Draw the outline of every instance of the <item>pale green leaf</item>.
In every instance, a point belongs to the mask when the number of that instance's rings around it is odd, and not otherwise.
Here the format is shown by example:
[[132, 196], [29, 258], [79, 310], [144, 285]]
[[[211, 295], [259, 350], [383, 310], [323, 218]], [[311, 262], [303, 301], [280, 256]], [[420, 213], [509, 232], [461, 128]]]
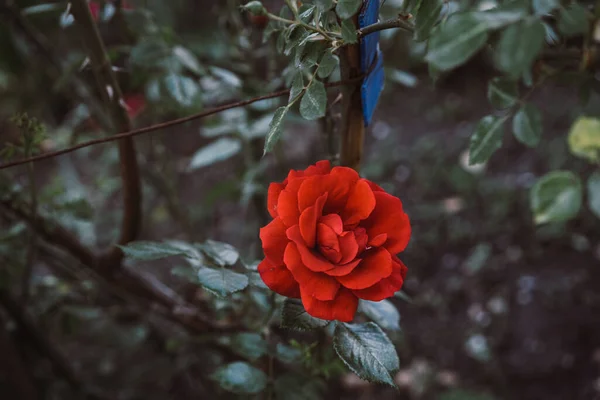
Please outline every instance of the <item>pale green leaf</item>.
[[233, 246], [227, 243], [212, 240], [208, 240], [199, 246], [204, 252], [204, 253], [220, 266], [229, 266], [234, 265], [238, 261], [239, 257], [239, 253], [237, 249]]
[[538, 109], [531, 104], [526, 104], [520, 108], [513, 118], [512, 125], [513, 132], [518, 141], [530, 147], [534, 147], [538, 145], [540, 141], [543, 129], [542, 122], [542, 116]]
[[600, 172], [596, 171], [590, 176], [587, 182], [588, 205], [591, 211], [600, 219]]
[[126, 256], [138, 260], [155, 260], [173, 256], [183, 255], [187, 254], [187, 250], [166, 243], [145, 241], [129, 242], [127, 245], [119, 246]]
[[363, 0], [338, 0], [337, 5], [335, 10], [338, 16], [342, 19], [348, 19], [355, 15], [359, 10], [362, 4]]
[[327, 94], [323, 83], [315, 79], [306, 90], [301, 100], [300, 107], [300, 113], [302, 117], [308, 120], [314, 120], [322, 117], [326, 114], [327, 98]]
[[259, 333], [239, 333], [231, 337], [230, 345], [233, 351], [239, 355], [246, 358], [251, 361], [257, 360], [268, 352], [268, 347], [267, 343]]
[[470, 141], [469, 156], [469, 165], [477, 164], [485, 162], [490, 158], [492, 154], [502, 146], [503, 136], [503, 127], [506, 117], [498, 117], [490, 115], [484, 117], [480, 120]]
[[600, 119], [592, 117], [579, 117], [571, 127], [568, 137], [568, 144], [571, 152], [577, 156], [588, 160], [588, 161], [596, 163], [600, 161]]
[[562, 222], [571, 219], [577, 215], [580, 209], [582, 202], [582, 185], [580, 179], [574, 173], [567, 171], [555, 171], [546, 175], [538, 180], [531, 190], [530, 195], [530, 205], [533, 213], [535, 224], [541, 224], [551, 222]]
[[268, 382], [268, 378], [264, 372], [244, 362], [233, 362], [218, 369], [211, 377], [218, 382], [222, 388], [230, 392], [243, 395], [257, 394], [264, 390]]
[[282, 131], [283, 123], [285, 117], [289, 109], [289, 108], [284, 106], [277, 109], [269, 126], [269, 131], [266, 137], [265, 142], [264, 149], [263, 153], [265, 154], [271, 151], [276, 143], [279, 139], [281, 135]]
[[338, 64], [338, 58], [330, 52], [328, 50], [323, 56], [319, 64], [318, 72], [318, 76], [323, 79], [329, 77], [334, 71]]
[[214, 268], [200, 267], [197, 273], [198, 283], [208, 290], [219, 296], [224, 297], [235, 292], [245, 289], [248, 285], [249, 281], [247, 276], [227, 269], [223, 267], [212, 269]]
[[496, 77], [489, 81], [488, 86], [488, 91], [487, 93], [488, 99], [493, 106], [498, 109], [505, 109], [514, 105], [518, 99], [518, 89], [517, 82], [511, 79], [500, 77]]
[[560, 5], [558, 0], [533, 0], [533, 8], [535, 13], [539, 15], [545, 15], [549, 13], [555, 9]]
[[543, 47], [545, 38], [545, 28], [541, 21], [535, 20], [524, 21], [507, 27], [502, 33], [495, 52], [495, 58], [497, 66], [502, 70], [514, 77], [518, 77], [531, 67], [532, 64], [539, 54]]
[[384, 383], [391, 386], [395, 386], [393, 378], [394, 374], [399, 370], [399, 360], [394, 346], [379, 326], [371, 322], [363, 324], [352, 324], [338, 323], [335, 330], [333, 342], [335, 351], [348, 367], [352, 371], [363, 379], [372, 382]]
[[194, 80], [186, 76], [170, 73], [163, 78], [163, 83], [170, 97], [182, 106], [189, 107], [193, 105], [199, 94], [199, 86]]
[[400, 315], [393, 303], [388, 300], [384, 300], [377, 302], [362, 300], [360, 302], [360, 310], [383, 329], [390, 330], [400, 330], [399, 322], [400, 320]]
[[200, 63], [194, 54], [184, 47], [180, 46], [175, 46], [173, 49], [173, 54], [182, 65], [190, 71], [196, 74], [201, 75], [206, 73], [205, 69], [200, 65]]
[[220, 138], [197, 151], [194, 155], [188, 167], [188, 171], [192, 171], [230, 158], [237, 154], [241, 151], [242, 146], [239, 140], [228, 138]]

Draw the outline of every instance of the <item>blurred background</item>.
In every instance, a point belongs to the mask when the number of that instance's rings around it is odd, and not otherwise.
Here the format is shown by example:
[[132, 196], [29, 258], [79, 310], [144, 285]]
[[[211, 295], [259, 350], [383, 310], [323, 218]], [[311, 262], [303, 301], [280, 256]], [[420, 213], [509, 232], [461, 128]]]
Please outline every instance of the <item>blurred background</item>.
[[[432, 79], [423, 61], [424, 47], [399, 30], [381, 32], [386, 69], [385, 90], [366, 136], [361, 174], [402, 199], [413, 226], [412, 242], [401, 256], [409, 271], [404, 287], [405, 299], [392, 299], [400, 314], [400, 330], [392, 335], [402, 366], [395, 378], [399, 391], [364, 382], [338, 365], [331, 366], [319, 384], [279, 391], [274, 398], [404, 399], [479, 400], [508, 399], [600, 399], [600, 225], [597, 217], [585, 209], [573, 221], [535, 226], [529, 204], [529, 190], [539, 176], [558, 168], [588, 174], [590, 165], [570, 155], [565, 137], [582, 108], [577, 87], [558, 81], [547, 82], [529, 97], [543, 114], [543, 141], [531, 150], [506, 134], [503, 147], [485, 165], [467, 165], [469, 138], [480, 118], [492, 111], [487, 98], [487, 81], [496, 74], [485, 53], [451, 73]], [[237, 397], [214, 387], [209, 376], [211, 366], [220, 364], [220, 344], [131, 310], [127, 304], [104, 298], [111, 285], [33, 234], [17, 212], [3, 203], [0, 232], [1, 286], [7, 294], [21, 291], [30, 253], [24, 250], [35, 239], [38, 243], [30, 277], [28, 300], [14, 306], [27, 314], [49, 346], [60, 351], [74, 376], [71, 383], [44, 350], [34, 346], [5, 299], [0, 344], [0, 399], [24, 399], [8, 354], [17, 353], [34, 385], [32, 398], [83, 399], [79, 386], [100, 388], [105, 399], [188, 399]], [[302, 169], [320, 159], [335, 158], [335, 137], [330, 133], [339, 121], [339, 111], [333, 106], [325, 119], [311, 123], [293, 114], [286, 120], [282, 141], [269, 156], [262, 157], [263, 144], [273, 112], [286, 99], [271, 99], [135, 138], [143, 183], [143, 240], [220, 241], [233, 245], [250, 263], [263, 257], [257, 230], [268, 222], [265, 194], [269, 182], [283, 180], [290, 168]], [[227, 102], [245, 99], [285, 87], [290, 75], [273, 39], [263, 41], [265, 21], [240, 12], [240, 0], [130, 0], [126, 2], [97, 2], [92, 10], [106, 44], [136, 128], [188, 115]], [[76, 87], [95, 87], [82, 41], [66, 3], [21, 0], [0, 5], [0, 141], [4, 150], [19, 145], [21, 132], [10, 118], [24, 112], [44, 125], [37, 142], [42, 153], [106, 135]], [[29, 199], [32, 182], [39, 212], [61, 223], [90, 248], [106, 248], [119, 234], [121, 216], [117, 145], [113, 143], [86, 148], [68, 155], [1, 171], [1, 197]], [[221, 315], [233, 306], [227, 300], [205, 299], [190, 282], [170, 273], [179, 261], [170, 259], [136, 266], [144, 276], [161, 281], [168, 289], [188, 299], [208, 301], [212, 315]], [[382, 12], [392, 17], [402, 2], [387, 0]], [[283, 2], [274, 0], [263, 3], [277, 14]], [[311, 344], [313, 335], [301, 334], [293, 339]], [[477, 2], [448, 2], [457, 7]], [[236, 398], [267, 398], [246, 394]], [[331, 103], [339, 93], [330, 89]]]

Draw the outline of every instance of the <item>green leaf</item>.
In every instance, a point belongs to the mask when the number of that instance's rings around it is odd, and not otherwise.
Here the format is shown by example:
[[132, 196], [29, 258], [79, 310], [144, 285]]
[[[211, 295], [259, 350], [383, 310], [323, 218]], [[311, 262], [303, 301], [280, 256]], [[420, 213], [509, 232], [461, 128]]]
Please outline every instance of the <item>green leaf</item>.
[[175, 46], [173, 49], [173, 54], [176, 59], [186, 68], [190, 71], [196, 74], [201, 75], [205, 74], [206, 70], [201, 66], [198, 60], [194, 54], [184, 47], [180, 46]]
[[282, 128], [284, 119], [289, 109], [288, 107], [284, 106], [277, 109], [269, 126], [269, 130], [266, 137], [265, 142], [263, 154], [270, 152], [273, 148], [275, 144], [279, 139], [281, 135], [283, 129]]
[[558, 30], [567, 37], [588, 33], [590, 21], [587, 12], [583, 6], [577, 3], [573, 3], [569, 7], [560, 9], [558, 20]]
[[241, 6], [242, 9], [249, 12], [254, 15], [258, 16], [262, 16], [267, 15], [267, 11], [263, 5], [260, 1], [251, 1]]
[[25, 16], [33, 15], [42, 13], [51, 12], [62, 12], [65, 8], [64, 4], [58, 3], [43, 3], [45, 4], [40, 4], [28, 7], [22, 9], [21, 13]]
[[511, 107], [517, 102], [518, 96], [518, 87], [517, 82], [511, 79], [500, 77], [496, 77], [489, 81], [487, 94], [489, 102], [497, 109], [505, 109]]
[[299, 71], [294, 74], [292, 81], [288, 103], [292, 103], [298, 96], [302, 94], [302, 92], [304, 89], [304, 83], [303, 72]]
[[281, 326], [285, 328], [303, 331], [312, 330], [324, 327], [330, 322], [313, 317], [308, 314], [299, 300], [291, 299], [286, 299], [283, 304], [281, 316]]
[[551, 222], [562, 222], [571, 219], [577, 215], [580, 209], [582, 202], [582, 185], [579, 177], [568, 171], [554, 171], [539, 179], [533, 187], [530, 193], [530, 204], [534, 217], [535, 224], [541, 224]]
[[322, 117], [326, 114], [327, 98], [327, 94], [323, 83], [315, 79], [312, 82], [307, 88], [301, 100], [300, 107], [300, 113], [302, 117], [308, 120], [314, 120]]
[[258, 369], [253, 367], [247, 363], [243, 362], [233, 362], [218, 369], [211, 377], [218, 382], [223, 389], [238, 394], [246, 395], [259, 393], [265, 389], [268, 379], [265, 373]]
[[362, 4], [363, 0], [338, 0], [337, 6], [336, 6], [335, 10], [338, 16], [342, 19], [348, 19], [355, 15], [359, 10]]
[[365, 324], [360, 324], [354, 325], [342, 323], [337, 324], [334, 334], [333, 342], [335, 351], [348, 367], [351, 370], [361, 378], [370, 382], [375, 382], [384, 383], [394, 387], [393, 375], [399, 368], [399, 362], [397, 354], [393, 344], [377, 324], [370, 322]]
[[429, 39], [429, 49], [425, 59], [437, 69], [442, 71], [454, 68], [464, 63], [471, 57], [487, 42], [488, 34], [488, 27], [486, 23], [479, 21], [472, 13], [464, 13], [451, 15], [447, 21], [436, 28]]
[[208, 256], [216, 263], [221, 266], [229, 266], [233, 265], [238, 261], [239, 257], [239, 253], [237, 249], [233, 246], [227, 243], [210, 240], [208, 240], [199, 246], [204, 252]]
[[332, 0], [315, 0], [315, 3], [318, 8], [324, 11], [327, 11], [333, 8], [334, 4], [334, 1]]
[[343, 20], [341, 24], [341, 28], [342, 38], [345, 43], [350, 44], [357, 43], [358, 39], [356, 28], [352, 20], [348, 19], [347, 20]]
[[415, 21], [415, 40], [420, 41], [426, 40], [430, 36], [431, 32], [438, 20], [444, 3], [443, 0], [429, 0], [421, 4], [416, 14]]
[[288, 364], [297, 362], [301, 360], [303, 356], [302, 351], [298, 348], [290, 346], [280, 343], [278, 343], [276, 347], [276, 355], [277, 359], [284, 363]]
[[224, 297], [232, 293], [240, 291], [244, 289], [248, 286], [249, 281], [247, 276], [227, 269], [223, 267], [217, 269], [202, 267], [198, 271], [198, 283], [200, 284], [208, 290], [219, 296]]
[[488, 27], [488, 29], [497, 29], [520, 21], [527, 17], [529, 13], [527, 8], [518, 8], [514, 7], [510, 8], [506, 7], [505, 9], [501, 9], [495, 8], [491, 10], [487, 11], [475, 12], [474, 14], [479, 21], [485, 23]]
[[317, 72], [319, 78], [324, 79], [330, 76], [338, 65], [338, 58], [330, 52], [328, 50], [323, 56], [319, 64], [319, 67]]
[[545, 34], [545, 28], [541, 21], [535, 20], [524, 21], [507, 27], [502, 33], [495, 52], [495, 59], [498, 67], [512, 76], [516, 78], [528, 70], [542, 49], [544, 44]]
[[571, 127], [568, 137], [568, 144], [571, 152], [575, 155], [579, 157], [595, 163], [600, 162], [600, 119], [591, 117], [579, 117]]
[[498, 117], [489, 115], [484, 117], [480, 120], [470, 141], [469, 156], [469, 165], [471, 165], [485, 162], [490, 158], [492, 154], [502, 146], [503, 134], [503, 125], [506, 120], [506, 117]]
[[587, 182], [588, 205], [591, 211], [600, 219], [600, 171], [595, 171], [590, 177]]
[[192, 158], [187, 171], [192, 171], [230, 158], [240, 152], [242, 148], [241, 142], [236, 139], [229, 138], [223, 137], [225, 138], [220, 138], [197, 151]]
[[135, 241], [123, 246], [119, 245], [119, 246], [126, 256], [138, 260], [155, 260], [173, 256], [184, 255], [188, 253], [185, 249], [179, 248], [166, 243], [145, 241]]
[[170, 97], [182, 106], [189, 107], [193, 105], [199, 93], [199, 88], [196, 82], [191, 78], [178, 74], [170, 73], [163, 78], [163, 83]]
[[555, 9], [560, 5], [558, 0], [533, 0], [533, 4], [532, 2], [534, 12], [538, 15], [545, 15], [549, 13]]
[[246, 358], [251, 361], [254, 361], [267, 354], [268, 350], [267, 342], [263, 339], [261, 335], [257, 333], [240, 333], [233, 336], [231, 339], [230, 345], [233, 351], [239, 355]]
[[520, 108], [513, 118], [512, 124], [513, 132], [518, 141], [529, 147], [536, 147], [539, 143], [541, 138], [543, 126], [542, 125], [542, 116], [538, 109], [533, 104], [526, 104]]
[[400, 330], [399, 322], [400, 320], [400, 315], [393, 303], [388, 300], [384, 300], [376, 302], [361, 300], [360, 305], [360, 310], [383, 329], [390, 330]]

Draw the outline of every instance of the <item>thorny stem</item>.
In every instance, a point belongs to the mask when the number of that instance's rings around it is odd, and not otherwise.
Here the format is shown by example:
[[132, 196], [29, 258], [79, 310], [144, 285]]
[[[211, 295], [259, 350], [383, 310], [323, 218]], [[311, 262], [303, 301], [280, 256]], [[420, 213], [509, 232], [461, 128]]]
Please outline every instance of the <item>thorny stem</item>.
[[302, 21], [297, 21], [286, 19], [270, 13], [267, 14], [269, 19], [276, 21], [282, 22], [289, 25], [297, 24], [307, 29], [320, 34], [328, 40], [330, 41], [334, 41], [334, 38], [328, 33], [317, 27], [306, 23]]

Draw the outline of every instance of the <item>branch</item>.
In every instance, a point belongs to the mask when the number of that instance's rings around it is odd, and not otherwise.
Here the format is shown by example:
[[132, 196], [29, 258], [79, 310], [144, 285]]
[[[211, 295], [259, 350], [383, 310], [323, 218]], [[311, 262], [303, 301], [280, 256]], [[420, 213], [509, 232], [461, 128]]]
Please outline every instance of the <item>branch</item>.
[[380, 22], [370, 25], [358, 30], [358, 37], [360, 38], [379, 31], [398, 28], [404, 30], [408, 32], [414, 32], [414, 26], [406, 21], [406, 17], [401, 15], [395, 18], [385, 21]]
[[[80, 26], [84, 41], [88, 49], [92, 65], [95, 71], [100, 93], [109, 110], [110, 117], [115, 132], [131, 131], [131, 123], [125, 107], [125, 103], [106, 50], [98, 29], [94, 21], [86, 0], [74, 0], [71, 2], [73, 15]], [[118, 142], [124, 206], [120, 237], [117, 243], [123, 245], [136, 239], [140, 229], [142, 218], [142, 205], [141, 182], [134, 144], [132, 138], [126, 138]], [[116, 246], [112, 246], [100, 259], [101, 267], [114, 271], [119, 268], [123, 257], [122, 251]]]
[[[159, 130], [168, 128], [202, 118], [219, 113], [223, 111], [235, 108], [243, 107], [256, 102], [268, 99], [290, 95], [290, 90], [286, 89], [250, 99], [223, 105], [192, 115], [146, 127], [117, 134], [109, 137], [96, 139], [89, 141], [64, 149], [52, 152], [42, 154], [32, 157], [5, 163], [0, 165], [0, 170], [12, 167], [55, 157], [73, 152], [80, 149], [100, 144], [107, 143], [126, 138], [134, 137], [143, 134]], [[330, 83], [325, 86], [329, 87], [337, 87], [358, 82], [364, 77], [358, 76], [351, 79]]]

